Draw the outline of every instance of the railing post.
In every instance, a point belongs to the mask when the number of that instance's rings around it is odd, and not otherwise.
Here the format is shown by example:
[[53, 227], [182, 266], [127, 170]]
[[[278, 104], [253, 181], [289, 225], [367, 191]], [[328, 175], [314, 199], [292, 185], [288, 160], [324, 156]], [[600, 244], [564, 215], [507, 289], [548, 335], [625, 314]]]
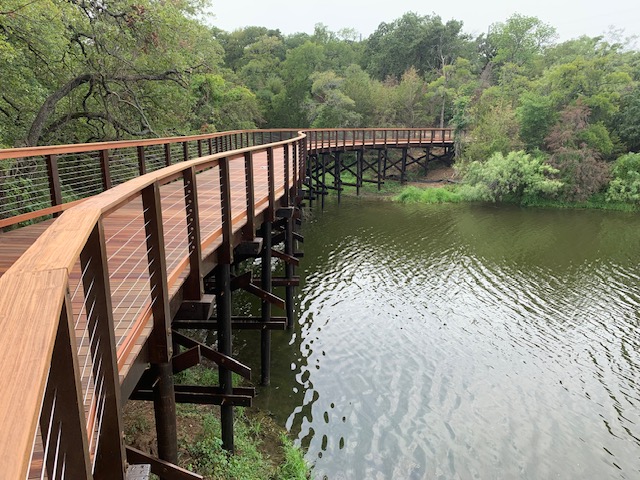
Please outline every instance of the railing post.
[[64, 299], [51, 361], [51, 366], [40, 418], [40, 429], [45, 447], [46, 456], [43, 467], [49, 479], [68, 478], [87, 480], [91, 478], [91, 469], [81, 381], [70, 296], [67, 292]]
[[145, 154], [144, 147], [145, 146], [138, 146], [137, 149], [137, 155], [140, 175], [142, 175], [146, 174]]
[[245, 167], [246, 200], [247, 222], [244, 227], [243, 232], [243, 238], [252, 240], [255, 236], [256, 229], [255, 224], [255, 192], [253, 170], [253, 153], [250, 151], [244, 153]]
[[203, 156], [202, 141], [203, 140], [199, 139], [197, 141], [197, 147], [198, 157], [202, 157]]
[[219, 262], [229, 264], [233, 263], [233, 235], [231, 207], [232, 203], [231, 196], [231, 184], [229, 166], [229, 157], [224, 157], [219, 160], [220, 187], [221, 197], [222, 219], [222, 231], [223, 239], [221, 247], [221, 252], [219, 256]]
[[112, 183], [110, 171], [109, 156], [109, 151], [105, 149], [100, 151], [100, 158], [101, 174], [103, 189], [105, 191], [112, 188]]
[[183, 153], [183, 161], [185, 161], [185, 162], [189, 160], [189, 154], [188, 141], [184, 141], [183, 143], [182, 141]]
[[153, 330], [150, 337], [150, 361], [156, 375], [157, 381], [154, 387], [154, 401], [159, 458], [172, 463], [177, 463], [177, 431], [175, 411], [175, 397], [173, 384], [172, 369], [170, 360], [172, 355], [171, 324], [163, 227], [159, 184], [155, 182], [142, 190], [142, 197], [147, 245], [151, 295], [152, 295], [151, 308], [153, 316]]
[[98, 340], [92, 343], [92, 352], [94, 378], [102, 380], [103, 399], [101, 406], [103, 412], [99, 422], [100, 426], [98, 447], [95, 456], [94, 479], [125, 479], [125, 452], [122, 435], [123, 429], [122, 420], [119, 376], [117, 364], [116, 345], [113, 320], [105, 237], [102, 222], [98, 221], [93, 231], [89, 237], [80, 256], [86, 305], [92, 306], [87, 313], [87, 328]]
[[290, 206], [290, 199], [289, 197], [290, 193], [289, 189], [290, 181], [289, 173], [290, 175], [290, 167], [289, 148], [289, 144], [285, 144], [283, 147], [284, 155], [284, 199], [283, 197], [284, 206]]
[[185, 281], [184, 288], [184, 296], [185, 300], [200, 300], [204, 292], [202, 265], [202, 258], [198, 200], [196, 174], [195, 167], [191, 167], [183, 171], [183, 178], [185, 198], [186, 218], [188, 237], [188, 244], [190, 271], [189, 275]]
[[275, 197], [274, 158], [274, 154], [273, 147], [268, 147], [267, 150], [268, 179], [268, 194], [269, 202], [266, 214], [267, 220], [273, 222], [275, 218]]
[[171, 153], [171, 144], [167, 143], [165, 144], [164, 145], [164, 152], [165, 166], [170, 166], [172, 162]]
[[290, 191], [288, 193], [292, 203], [295, 205], [296, 204], [298, 180], [299, 174], [298, 176], [299, 154], [300, 152], [299, 141], [292, 144], [292, 175]]
[[[294, 323], [294, 310], [293, 293], [294, 287], [291, 285], [285, 285], [285, 304], [287, 323], [287, 329], [292, 331]], [[285, 232], [284, 253], [290, 256], [294, 256], [293, 225], [295, 221], [294, 217], [285, 218]], [[285, 262], [285, 277], [289, 280], [293, 280], [295, 272], [293, 264], [289, 262]]]
[[51, 205], [56, 206], [62, 204], [63, 199], [62, 198], [61, 188], [56, 155], [46, 155], [46, 162], [49, 185], [50, 194], [51, 200]]

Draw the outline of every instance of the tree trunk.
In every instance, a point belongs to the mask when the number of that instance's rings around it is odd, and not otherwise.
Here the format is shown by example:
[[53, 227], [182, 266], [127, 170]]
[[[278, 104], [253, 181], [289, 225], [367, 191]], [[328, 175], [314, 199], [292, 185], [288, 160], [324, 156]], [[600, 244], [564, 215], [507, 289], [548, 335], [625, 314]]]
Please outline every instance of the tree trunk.
[[46, 122], [55, 109], [56, 104], [76, 88], [90, 81], [94, 77], [90, 74], [83, 74], [71, 80], [54, 92], [48, 97], [40, 108], [32, 124], [26, 139], [26, 146], [36, 146], [39, 141]]

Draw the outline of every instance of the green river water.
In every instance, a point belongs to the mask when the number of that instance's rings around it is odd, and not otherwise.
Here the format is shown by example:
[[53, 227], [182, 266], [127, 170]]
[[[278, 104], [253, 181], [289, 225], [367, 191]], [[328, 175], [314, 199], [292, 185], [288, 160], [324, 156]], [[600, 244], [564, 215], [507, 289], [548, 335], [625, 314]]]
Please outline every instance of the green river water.
[[[272, 387], [259, 389], [255, 403], [285, 425], [305, 448], [316, 478], [341, 479], [577, 479], [640, 478], [640, 215], [614, 212], [538, 209], [485, 205], [412, 205], [348, 198], [340, 206], [330, 202], [324, 212], [313, 211], [303, 226], [305, 256], [298, 271], [303, 280], [296, 293], [298, 320], [294, 332], [274, 332]], [[259, 379], [258, 334], [251, 332], [235, 338], [240, 360], [248, 360]]]

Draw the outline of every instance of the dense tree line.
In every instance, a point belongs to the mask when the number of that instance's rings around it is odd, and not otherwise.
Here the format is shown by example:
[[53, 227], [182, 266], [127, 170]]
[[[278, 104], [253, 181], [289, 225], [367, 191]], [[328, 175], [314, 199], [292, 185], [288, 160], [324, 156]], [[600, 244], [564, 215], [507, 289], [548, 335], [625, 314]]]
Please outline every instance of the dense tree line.
[[182, 134], [239, 128], [282, 127], [452, 126], [457, 129], [459, 164], [484, 163], [498, 152], [504, 161], [517, 150], [544, 164], [545, 175], [559, 181], [557, 196], [578, 201], [603, 190], [619, 169], [612, 169], [613, 160], [630, 152], [640, 152], [640, 53], [626, 41], [607, 37], [583, 37], [559, 43], [554, 28], [536, 18], [516, 14], [489, 27], [488, 32], [475, 38], [464, 32], [462, 22], [409, 12], [389, 23], [383, 23], [366, 39], [351, 29], [333, 32], [320, 23], [311, 34], [284, 35], [278, 30], [255, 26], [228, 32], [207, 25], [204, 13], [207, 0], [4, 0], [0, 14], [0, 147]]

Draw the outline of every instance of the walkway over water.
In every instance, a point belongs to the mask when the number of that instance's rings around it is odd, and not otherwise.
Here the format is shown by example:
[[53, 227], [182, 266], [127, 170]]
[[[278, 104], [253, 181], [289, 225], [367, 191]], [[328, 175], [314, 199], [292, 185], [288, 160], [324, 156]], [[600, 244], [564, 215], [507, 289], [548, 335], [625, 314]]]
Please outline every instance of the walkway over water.
[[[148, 463], [164, 478], [200, 478], [171, 464], [176, 462], [174, 402], [222, 404], [223, 443], [233, 449], [233, 405], [250, 405], [252, 389], [231, 387], [231, 371], [248, 379], [251, 371], [231, 356], [231, 328], [256, 328], [266, 341], [270, 330], [292, 325], [292, 290], [295, 285], [296, 244], [303, 239], [296, 233], [304, 182], [313, 195], [326, 193], [326, 156], [334, 158], [334, 188], [341, 189], [341, 152], [378, 149], [377, 169], [360, 154], [346, 169], [355, 173], [358, 188], [368, 167], [376, 171], [378, 185], [387, 174], [387, 148], [403, 149], [402, 159], [388, 162], [403, 172], [412, 159], [408, 148], [425, 148], [427, 160], [436, 146], [445, 154], [452, 151], [453, 139], [449, 129], [352, 129], [348, 130], [313, 130], [243, 131], [166, 139], [0, 150], [0, 227], [8, 230], [0, 235], [0, 364], [0, 384], [5, 386], [0, 396], [0, 478], [125, 478], [125, 457], [129, 463]], [[155, 401], [160, 460], [124, 446], [122, 439], [121, 408], [129, 397]], [[220, 387], [174, 386], [170, 375], [197, 364], [202, 356], [220, 365]], [[270, 265], [272, 255], [286, 263], [285, 278], [273, 279], [268, 267], [257, 281], [250, 274], [231, 276], [229, 267], [244, 259], [260, 257], [263, 265]], [[262, 318], [231, 317], [230, 292], [240, 287], [258, 296], [264, 305]], [[171, 329], [176, 328], [210, 328], [218, 331], [218, 352]], [[270, 316], [270, 304], [286, 309], [286, 318]], [[272, 286], [286, 286], [285, 301], [272, 294]], [[271, 246], [284, 241], [284, 251], [273, 250]]]

